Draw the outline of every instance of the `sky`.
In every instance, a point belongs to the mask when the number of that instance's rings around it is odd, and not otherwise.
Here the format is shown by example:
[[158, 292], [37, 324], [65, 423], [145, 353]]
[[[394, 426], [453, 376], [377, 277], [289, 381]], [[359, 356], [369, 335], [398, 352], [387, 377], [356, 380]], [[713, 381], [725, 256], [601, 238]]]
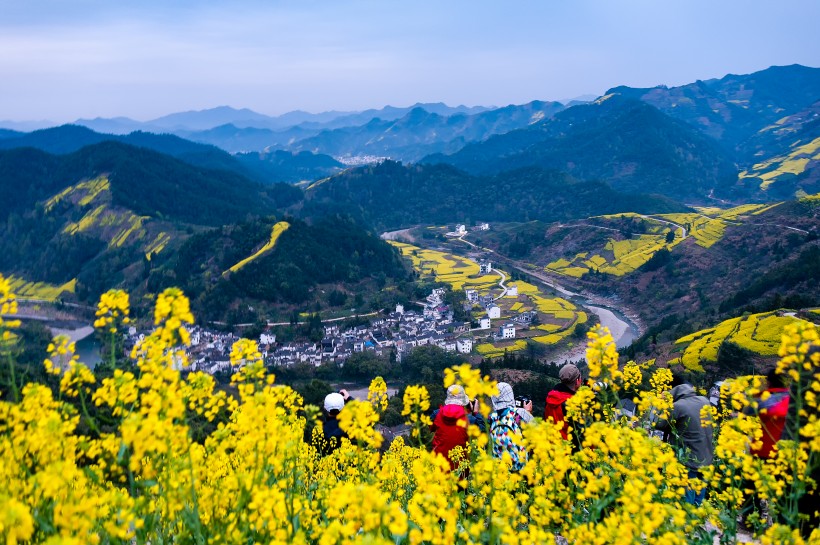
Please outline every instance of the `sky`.
[[794, 63], [820, 67], [820, 3], [816, 0], [404, 0], [199, 0], [0, 0], [0, 121], [46, 120], [63, 123], [82, 118], [123, 116], [145, 121], [171, 113], [227, 105], [275, 115], [298, 109], [313, 112], [406, 106], [419, 102], [495, 106], [600, 94], [617, 85], [637, 86], [674, 85]]

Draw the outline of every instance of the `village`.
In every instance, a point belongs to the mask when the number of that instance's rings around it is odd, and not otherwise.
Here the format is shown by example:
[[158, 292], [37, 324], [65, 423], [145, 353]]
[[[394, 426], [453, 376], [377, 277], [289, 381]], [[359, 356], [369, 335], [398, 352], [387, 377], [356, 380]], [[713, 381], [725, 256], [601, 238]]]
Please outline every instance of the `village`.
[[[268, 327], [256, 340], [267, 368], [274, 369], [306, 364], [316, 367], [331, 363], [341, 368], [353, 354], [369, 351], [378, 356], [389, 356], [400, 362], [417, 346], [432, 346], [473, 359], [498, 357], [525, 349], [528, 341], [553, 346], [587, 321], [587, 315], [564, 298], [548, 296], [537, 287], [524, 281], [511, 281], [507, 273], [493, 266], [493, 262], [486, 258], [469, 259], [452, 254], [418, 248], [408, 244], [392, 241], [412, 262], [415, 268], [432, 279], [450, 286], [433, 288], [424, 300], [411, 303], [414, 309], [398, 303], [393, 310], [383, 310], [366, 324], [347, 327], [335, 319], [323, 322], [323, 338], [320, 342], [298, 341], [278, 342], [275, 330]], [[190, 344], [186, 349], [189, 371], [201, 371], [211, 375], [230, 371], [230, 349], [241, 335], [210, 328], [204, 324], [190, 327]], [[446, 301], [447, 290], [463, 291], [463, 312], [457, 313]], [[125, 347], [134, 346], [148, 333], [131, 327], [126, 334]], [[469, 232], [464, 224], [456, 224], [455, 229], [445, 233], [449, 237], [462, 239]], [[490, 229], [488, 223], [479, 223], [471, 230], [484, 231]], [[456, 321], [455, 314], [468, 315], [470, 321]]]

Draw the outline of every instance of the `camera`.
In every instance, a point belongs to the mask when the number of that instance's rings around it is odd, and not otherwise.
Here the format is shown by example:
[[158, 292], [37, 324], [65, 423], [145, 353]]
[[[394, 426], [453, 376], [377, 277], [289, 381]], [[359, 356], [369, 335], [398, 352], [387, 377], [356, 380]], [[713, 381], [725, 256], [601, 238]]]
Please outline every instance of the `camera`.
[[518, 408], [524, 408], [527, 404], [531, 402], [531, 398], [527, 396], [523, 395], [520, 395], [515, 397], [515, 407]]

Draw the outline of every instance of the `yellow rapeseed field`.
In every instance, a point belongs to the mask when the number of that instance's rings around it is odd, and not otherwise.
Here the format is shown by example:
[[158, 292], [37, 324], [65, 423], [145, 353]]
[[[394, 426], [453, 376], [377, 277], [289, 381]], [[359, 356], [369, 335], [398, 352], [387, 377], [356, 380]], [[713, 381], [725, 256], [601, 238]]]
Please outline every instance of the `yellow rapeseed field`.
[[[158, 296], [154, 312], [155, 330], [130, 353], [136, 365], [99, 378], [77, 360], [67, 339], [55, 339], [44, 364], [60, 386], [11, 383], [0, 408], [0, 538], [7, 544], [289, 543], [314, 544], [555, 544], [557, 535], [571, 543], [714, 543], [710, 528], [719, 528], [726, 543], [734, 539], [740, 506], [751, 493], [743, 483], [752, 482], [777, 522], [754, 531], [761, 543], [805, 543], [797, 530], [799, 515], [795, 507], [819, 461], [820, 429], [815, 391], [820, 389], [820, 351], [809, 355], [808, 347], [820, 347], [817, 329], [803, 322], [788, 327], [781, 342], [779, 372], [794, 382], [797, 409], [806, 415], [796, 441], [780, 440], [775, 458], [761, 460], [748, 455], [747, 445], [760, 439], [760, 420], [741, 411], [760, 389], [757, 380], [737, 380], [722, 392], [727, 411], [704, 415], [716, 428], [716, 462], [704, 470], [703, 479], [690, 479], [675, 450], [647, 432], [653, 419], [669, 414], [669, 369], [655, 369], [647, 389], [640, 389], [642, 367], [632, 363], [620, 368], [614, 342], [606, 330], [590, 332], [587, 353], [589, 380], [566, 404], [567, 415], [585, 429], [582, 435], [564, 440], [557, 424], [536, 419], [513, 438], [525, 447], [522, 469], [513, 472], [509, 455], [494, 457], [489, 435], [469, 424], [467, 448], [455, 451], [456, 469], [420, 442], [420, 430], [429, 425], [429, 395], [425, 387], [406, 387], [403, 413], [413, 432], [387, 444], [377, 425], [385, 405], [386, 383], [377, 377], [366, 400], [348, 403], [338, 417], [348, 437], [331, 455], [320, 455], [321, 433], [304, 438], [318, 412], [266, 370], [255, 342], [242, 338], [230, 352], [236, 396], [217, 390], [212, 376], [197, 372], [182, 374], [192, 318], [185, 295], [172, 287]], [[442, 386], [461, 385], [486, 418], [490, 413], [489, 396], [499, 393], [496, 383], [466, 364], [446, 369]], [[95, 325], [106, 332], [118, 332], [128, 324], [128, 296], [113, 291], [101, 299]], [[10, 361], [17, 303], [7, 280], [0, 277], [2, 361]], [[682, 501], [683, 488], [704, 486], [710, 491], [709, 500], [698, 508]], [[219, 422], [201, 443], [192, 440], [191, 419]], [[612, 408], [621, 395], [635, 397], [636, 416], [622, 416]], [[106, 419], [98, 421], [87, 410], [93, 404]], [[806, 542], [817, 543], [820, 533], [816, 528]]]

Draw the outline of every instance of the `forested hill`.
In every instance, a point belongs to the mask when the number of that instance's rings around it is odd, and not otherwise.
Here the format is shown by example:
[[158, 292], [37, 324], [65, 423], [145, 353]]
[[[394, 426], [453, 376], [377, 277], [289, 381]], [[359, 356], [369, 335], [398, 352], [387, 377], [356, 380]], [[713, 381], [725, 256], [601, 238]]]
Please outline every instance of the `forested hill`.
[[662, 197], [645, 195], [633, 195], [617, 192], [603, 182], [577, 180], [563, 173], [535, 168], [522, 169], [493, 176], [474, 176], [447, 165], [404, 165], [396, 162], [386, 161], [378, 165], [354, 169], [313, 185], [307, 190], [303, 213], [307, 215], [319, 215], [335, 211], [353, 215], [380, 229], [420, 224], [474, 221], [526, 221], [536, 219], [551, 221], [618, 212], [660, 213], [686, 210], [684, 206]]
[[248, 214], [268, 214], [299, 199], [302, 195], [298, 189], [283, 184], [263, 186], [232, 172], [199, 168], [168, 156], [146, 149], [113, 142], [103, 142], [66, 155], [56, 156], [28, 148], [0, 151], [0, 220], [13, 211], [22, 212], [33, 208], [36, 202], [45, 199], [77, 182], [104, 174], [108, 174], [114, 204], [128, 209], [140, 215], [202, 225], [218, 225], [243, 219]]
[[[267, 304], [301, 305], [311, 301], [327, 303], [329, 294], [338, 289], [336, 302], [331, 299], [330, 305], [343, 303], [348, 293], [370, 296], [390, 281], [406, 280], [409, 273], [395, 249], [348, 219], [340, 216], [327, 216], [310, 223], [287, 218], [288, 228], [280, 234], [271, 250], [260, 254], [255, 253], [269, 241], [275, 220], [261, 219], [206, 231], [191, 237], [172, 255], [165, 255], [163, 263], [156, 266], [149, 280], [149, 288], [155, 292], [167, 286], [179, 286], [193, 299], [198, 310], [207, 318], [253, 320], [258, 318], [240, 305], [240, 301], [253, 301], [257, 311]], [[239, 267], [233, 267], [249, 256], [256, 256]], [[329, 287], [322, 292], [316, 288], [322, 285]]]
[[475, 174], [489, 174], [522, 167], [533, 166], [564, 171], [579, 179], [602, 179], [619, 191], [662, 194], [677, 199], [704, 199], [710, 191], [733, 183], [737, 175], [737, 169], [729, 155], [719, 144], [685, 123], [674, 119], [645, 103], [615, 95], [604, 97], [593, 103], [575, 106], [556, 114], [553, 118], [524, 129], [493, 137], [485, 141], [468, 145], [452, 156], [436, 155], [425, 157], [423, 163], [448, 163]]

